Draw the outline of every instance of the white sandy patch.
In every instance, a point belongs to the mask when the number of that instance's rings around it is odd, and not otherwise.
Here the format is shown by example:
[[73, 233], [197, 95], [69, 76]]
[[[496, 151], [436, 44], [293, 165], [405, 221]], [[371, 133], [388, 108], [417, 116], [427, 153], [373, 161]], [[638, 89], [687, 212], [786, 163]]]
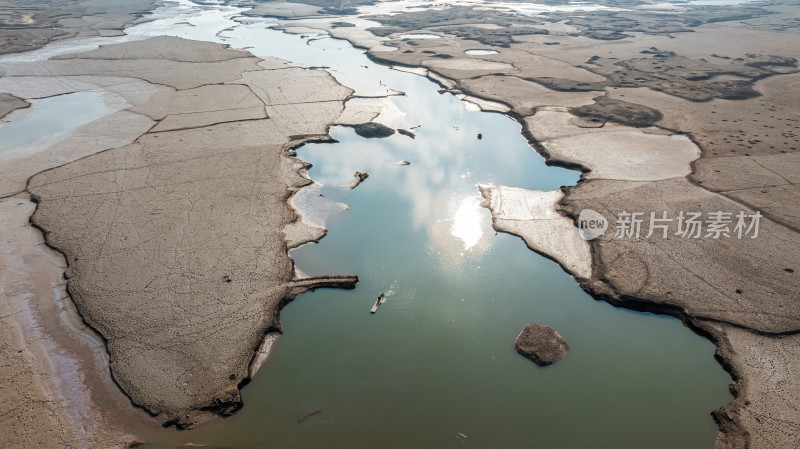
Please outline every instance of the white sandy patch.
[[428, 72], [426, 68], [420, 67], [416, 67], [396, 66], [392, 66], [392, 69], [403, 72], [411, 73], [422, 76], [427, 76]]
[[568, 272], [576, 277], [589, 278], [592, 272], [590, 248], [588, 243], [580, 237], [578, 230], [570, 219], [556, 212], [556, 206], [563, 197], [563, 192], [559, 190], [547, 191], [529, 190], [503, 186], [480, 186], [481, 192], [488, 203], [487, 206], [492, 212], [494, 227], [499, 230], [520, 236], [531, 249], [554, 259]]
[[505, 113], [510, 111], [510, 108], [502, 103], [486, 100], [476, 97], [463, 94], [458, 94], [457, 97], [467, 104], [467, 110], [472, 111], [488, 111]]
[[691, 173], [691, 163], [701, 155], [696, 145], [686, 137], [676, 135], [670, 136], [646, 134], [639, 130], [620, 131], [587, 133], [551, 140], [543, 144], [554, 159], [581, 164], [593, 170], [584, 177], [591, 179], [609, 179], [639, 181], [651, 181], [686, 176]]

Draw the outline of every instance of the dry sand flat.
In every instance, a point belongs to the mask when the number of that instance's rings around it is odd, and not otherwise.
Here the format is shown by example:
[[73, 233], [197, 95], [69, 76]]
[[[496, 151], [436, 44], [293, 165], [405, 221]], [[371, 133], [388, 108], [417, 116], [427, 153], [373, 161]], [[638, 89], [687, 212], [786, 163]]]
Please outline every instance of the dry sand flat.
[[[238, 386], [254, 372], [251, 364], [267, 334], [281, 330], [278, 313], [287, 302], [308, 289], [326, 286], [352, 288], [358, 279], [349, 276], [295, 280], [283, 227], [303, 230], [286, 201], [293, 192], [310, 182], [301, 172], [306, 165], [291, 157], [290, 148], [308, 139], [327, 139], [327, 127], [338, 120], [352, 91], [339, 85], [328, 73], [289, 66], [280, 60], [262, 60], [220, 45], [167, 38], [107, 46], [91, 52], [28, 65], [4, 64], [3, 88], [19, 94], [54, 95], [86, 87], [107, 92], [118, 105], [129, 109], [116, 113], [142, 118], [148, 125], [128, 141], [89, 146], [88, 153], [57, 159], [64, 146], [78, 150], [81, 134], [93, 131], [103, 137], [118, 124], [94, 122], [57, 145], [50, 158], [23, 157], [17, 165], [33, 173], [57, 166], [31, 178], [26, 187], [39, 204], [31, 221], [44, 230], [48, 244], [62, 252], [67, 260], [68, 289], [84, 320], [105, 338], [114, 379], [134, 403], [155, 414], [160, 421], [187, 428], [211, 413], [230, 414], [241, 406]], [[302, 244], [303, 239], [294, 235], [292, 244]], [[36, 90], [32, 78], [44, 81]]]
[[593, 128], [584, 129], [582, 134], [545, 141], [543, 145], [549, 154], [556, 160], [584, 166], [592, 170], [583, 177], [587, 179], [620, 179], [636, 181], [668, 179], [674, 177], [685, 176], [691, 173], [690, 163], [700, 155], [699, 148], [685, 136], [649, 134], [636, 130], [622, 128], [616, 131], [594, 132]]
[[[682, 6], [665, 15], [635, 8], [602, 13], [566, 12], [524, 17], [468, 8], [429, 9], [423, 12], [363, 17], [383, 24], [372, 30], [385, 46], [398, 47], [395, 51], [370, 51], [370, 56], [384, 63], [427, 69], [426, 75], [449, 90], [509, 105], [536, 149], [555, 163], [564, 162], [590, 169], [583, 182], [567, 190], [559, 210], [574, 221], [582, 208], [593, 208], [612, 218], [623, 209], [647, 212], [710, 211], [765, 212], [758, 239], [689, 240], [670, 238], [615, 240], [608, 236], [592, 241], [592, 279], [581, 284], [591, 293], [618, 305], [676, 315], [717, 342], [719, 357], [732, 375], [736, 400], [714, 414], [721, 430], [716, 448], [794, 447], [800, 445], [800, 414], [793, 404], [800, 400], [797, 373], [788, 368], [778, 377], [765, 367], [796, 364], [798, 341], [782, 334], [800, 332], [800, 310], [796, 304], [798, 257], [796, 164], [797, 74], [779, 75], [798, 71], [796, 22], [800, 11], [783, 1], [756, 5]], [[492, 208], [496, 227], [522, 235], [530, 246], [565, 264], [562, 250], [542, 244], [542, 226], [501, 225], [502, 211]], [[594, 114], [581, 118], [567, 113], [579, 97], [594, 105]], [[402, 41], [396, 37], [408, 33], [436, 33], [440, 39]], [[463, 50], [477, 47], [498, 51], [495, 55], [467, 56]], [[492, 74], [487, 68], [499, 63], [514, 67]], [[622, 128], [614, 122], [648, 126], [655, 124], [658, 128]], [[356, 33], [349, 30], [347, 38], [359, 44]], [[672, 139], [669, 134], [683, 134], [691, 139]], [[603, 103], [594, 103], [596, 95], [607, 95]], [[551, 92], [528, 87], [529, 83], [548, 88]], [[546, 26], [547, 22], [569, 25], [565, 27]], [[337, 37], [341, 29], [327, 29]], [[497, 27], [475, 26], [490, 22]]]

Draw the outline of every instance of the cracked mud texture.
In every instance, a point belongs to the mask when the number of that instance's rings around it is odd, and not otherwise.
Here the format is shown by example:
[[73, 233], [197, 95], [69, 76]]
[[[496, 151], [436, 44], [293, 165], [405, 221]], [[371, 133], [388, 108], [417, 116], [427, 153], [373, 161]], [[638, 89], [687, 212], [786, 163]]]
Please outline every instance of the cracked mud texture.
[[[797, 413], [800, 384], [796, 372], [796, 362], [800, 355], [800, 335], [790, 335], [772, 337], [754, 334], [743, 329], [720, 324], [709, 323], [704, 326], [718, 341], [717, 357], [724, 362], [729, 361], [727, 367], [736, 381], [732, 386], [735, 398], [733, 402], [714, 412], [714, 417], [723, 429], [729, 428], [731, 432], [721, 432], [716, 448], [741, 448], [741, 440], [749, 440], [751, 449], [796, 448], [798, 426]], [[747, 429], [750, 435], [742, 435], [742, 429]]]
[[[66, 255], [68, 290], [85, 321], [105, 337], [112, 375], [133, 403], [143, 407], [163, 423], [188, 428], [211, 413], [227, 415], [242, 407], [238, 386], [250, 377], [250, 365], [267, 333], [280, 331], [279, 310], [301, 292], [320, 287], [354, 288], [357, 277], [294, 280], [283, 228], [298, 218], [286, 201], [295, 190], [311, 182], [297, 172], [305, 166], [291, 155], [290, 149], [309, 138], [326, 139], [328, 124], [337, 120], [351, 91], [338, 84], [328, 73], [293, 67], [274, 59], [262, 60], [220, 45], [169, 38], [156, 39], [109, 46], [96, 51], [8, 70], [13, 76], [42, 71], [54, 74], [124, 75], [160, 84], [166, 97], [154, 96], [136, 109], [159, 123], [131, 144], [94, 154], [34, 176], [27, 187], [39, 205], [31, 221], [45, 232], [46, 242]], [[227, 114], [234, 109], [260, 113], [245, 120]], [[218, 116], [212, 105], [229, 108]]]
[[116, 448], [128, 447], [136, 439], [125, 431], [116, 412], [120, 409], [109, 406], [109, 402], [120, 401], [127, 405], [128, 401], [110, 381], [104, 359], [105, 350], [102, 344], [80, 320], [65, 290], [63, 275], [64, 259], [45, 245], [41, 233], [27, 224], [35, 206], [26, 194], [0, 199], [0, 273], [0, 324], [3, 330], [0, 334], [0, 398], [0, 446], [9, 449], [45, 448], [60, 449], [73, 449], [89, 447]]
[[556, 331], [548, 326], [537, 324], [528, 324], [517, 337], [514, 347], [517, 352], [532, 361], [539, 366], [546, 366], [563, 360], [568, 354], [570, 350], [569, 346], [565, 339]]
[[[800, 234], [762, 218], [758, 238], [701, 238], [695, 239], [676, 236], [677, 224], [673, 222], [665, 239], [660, 229], [648, 240], [643, 232], [640, 239], [615, 237], [613, 226], [606, 234], [592, 241], [595, 264], [600, 267], [592, 282], [595, 292], [608, 292], [607, 282], [615, 292], [607, 293], [621, 303], [626, 298], [646, 298], [646, 306], [657, 310], [677, 306], [681, 313], [698, 320], [723, 322], [765, 333], [788, 333], [800, 328], [800, 307], [796, 295], [800, 288], [800, 277], [783, 269], [796, 266], [798, 261], [796, 252], [787, 249], [800, 247]], [[612, 220], [623, 210], [631, 210], [632, 203], [644, 211], [674, 211], [726, 211], [736, 213], [743, 210], [743, 206], [723, 196], [695, 186], [683, 177], [642, 182], [598, 179], [568, 188], [563, 207], [573, 217], [589, 207]]]
[[155, 0], [90, 0], [86, 1], [66, 0], [28, 0], [24, 2], [9, 0], [0, 0], [0, 54], [29, 51], [42, 47], [52, 40], [76, 37], [99, 36], [113, 36], [122, 35], [126, 26], [144, 20], [152, 9], [160, 3]]

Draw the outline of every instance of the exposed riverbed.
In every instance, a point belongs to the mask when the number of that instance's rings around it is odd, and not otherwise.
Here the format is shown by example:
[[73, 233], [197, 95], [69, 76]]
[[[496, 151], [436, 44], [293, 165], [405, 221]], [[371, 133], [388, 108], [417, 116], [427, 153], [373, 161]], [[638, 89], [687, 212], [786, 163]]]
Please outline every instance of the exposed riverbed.
[[[728, 376], [713, 360], [714, 345], [683, 327], [678, 320], [623, 310], [592, 300], [557, 264], [528, 250], [518, 238], [492, 231], [489, 211], [478, 207], [478, 182], [549, 190], [576, 182], [579, 173], [547, 166], [522, 138], [519, 125], [502, 115], [467, 111], [460, 99], [437, 93], [438, 86], [426, 79], [373, 64], [344, 41], [289, 35], [268, 29], [272, 21], [235, 25], [209, 10], [186, 21], [196, 26], [169, 30], [170, 34], [192, 38], [217, 39], [261, 56], [272, 55], [310, 66], [327, 67], [343, 83], [369, 97], [401, 90], [407, 96], [392, 98], [417, 138], [397, 134], [387, 139], [363, 139], [348, 128], [331, 129], [337, 144], [311, 144], [298, 149], [298, 157], [314, 164], [308, 175], [322, 186], [320, 201], [345, 202], [352, 208], [327, 216], [328, 235], [319, 243], [292, 252], [299, 270], [306, 274], [356, 273], [362, 281], [353, 292], [322, 290], [301, 296], [281, 314], [285, 331], [263, 369], [243, 391], [245, 406], [236, 416], [190, 432], [154, 432], [152, 438], [167, 447], [191, 442], [231, 447], [447, 447], [456, 445], [526, 447], [535, 442], [548, 447], [710, 447], [718, 431], [708, 412], [729, 401]], [[568, 340], [573, 350], [565, 362], [542, 370], [513, 352], [513, 341], [524, 325], [533, 322], [552, 325]], [[371, 176], [353, 192], [339, 189], [359, 170]], [[375, 316], [368, 312], [380, 291], [388, 295]], [[298, 424], [302, 411], [318, 409], [323, 411]], [[412, 163], [406, 167], [394, 164], [402, 159]]]
[[[133, 36], [164, 34], [229, 43], [259, 56], [275, 56], [310, 66], [325, 67], [360, 95], [374, 96], [400, 91], [407, 95], [391, 100], [405, 116], [397, 119], [414, 128], [415, 139], [398, 134], [386, 139], [363, 139], [347, 127], [330, 130], [338, 144], [309, 144], [298, 150], [298, 157], [315, 165], [308, 174], [322, 186], [320, 201], [346, 202], [351, 208], [327, 216], [328, 236], [318, 244], [300, 248], [291, 254], [304, 274], [358, 274], [362, 280], [355, 291], [320, 290], [301, 296], [282, 313], [284, 330], [265, 366], [243, 391], [245, 408], [232, 417], [186, 433], [155, 428], [142, 438], [157, 442], [151, 447], [171, 447], [191, 443], [233, 447], [446, 447], [467, 445], [474, 447], [592, 447], [709, 448], [718, 432], [708, 412], [728, 402], [728, 376], [713, 360], [714, 345], [683, 327], [679, 320], [617, 309], [589, 297], [557, 264], [528, 250], [518, 238], [492, 231], [489, 211], [479, 207], [478, 183], [550, 190], [577, 182], [578, 172], [547, 166], [521, 136], [519, 125], [502, 115], [467, 111], [460, 99], [437, 93], [438, 86], [424, 78], [375, 65], [346, 42], [326, 38], [314, 40], [269, 29], [276, 21], [256, 21], [242, 26], [230, 18], [238, 9], [191, 6], [186, 1], [180, 17], [131, 28]], [[563, 363], [541, 369], [513, 352], [513, 341], [523, 326], [533, 322], [552, 326], [568, 340], [573, 351]], [[339, 189], [359, 170], [371, 176], [353, 192]], [[368, 312], [380, 291], [388, 295], [375, 316]], [[304, 410], [323, 410], [300, 424], [296, 421]]]

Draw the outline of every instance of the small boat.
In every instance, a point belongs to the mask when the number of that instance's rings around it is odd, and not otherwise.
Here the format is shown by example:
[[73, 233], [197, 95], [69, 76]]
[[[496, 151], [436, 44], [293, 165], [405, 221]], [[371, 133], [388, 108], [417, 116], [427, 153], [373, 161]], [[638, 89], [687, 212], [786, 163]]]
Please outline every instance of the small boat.
[[370, 312], [370, 313], [375, 314], [384, 297], [384, 293], [382, 292], [377, 299]]

